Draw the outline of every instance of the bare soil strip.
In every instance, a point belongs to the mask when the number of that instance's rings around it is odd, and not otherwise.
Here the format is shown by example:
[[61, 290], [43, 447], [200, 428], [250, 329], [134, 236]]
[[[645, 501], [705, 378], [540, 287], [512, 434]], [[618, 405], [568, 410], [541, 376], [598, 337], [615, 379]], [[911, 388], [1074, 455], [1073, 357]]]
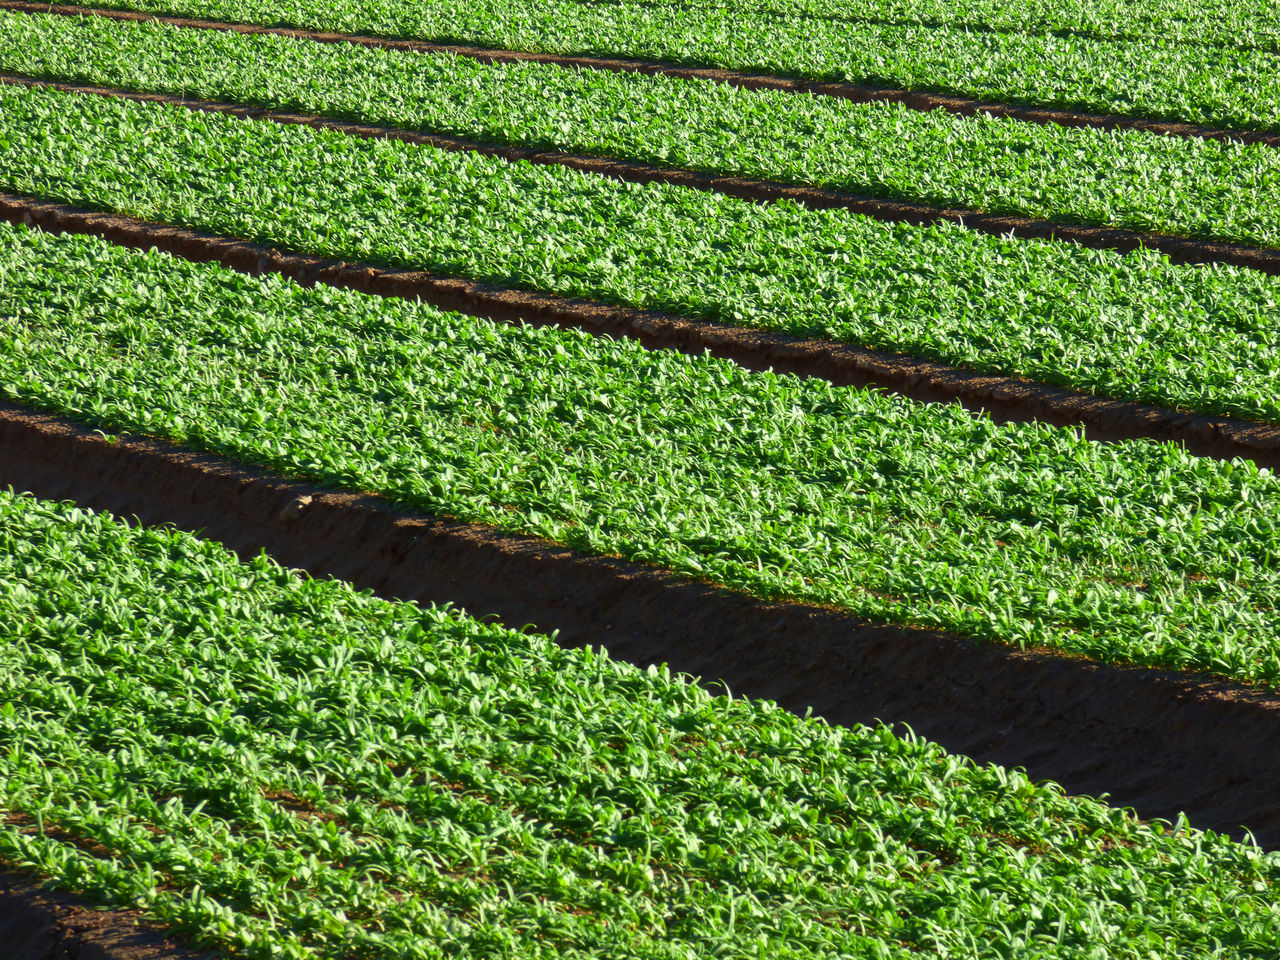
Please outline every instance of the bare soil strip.
[[997, 214], [861, 195], [839, 190], [659, 166], [625, 160], [485, 142], [456, 137], [344, 121], [313, 114], [301, 114], [234, 103], [137, 92], [119, 88], [44, 80], [14, 74], [0, 74], [0, 83], [152, 103], [174, 104], [196, 112], [216, 113], [330, 130], [362, 138], [391, 139], [456, 152], [471, 152], [511, 161], [563, 167], [628, 182], [644, 183], [657, 182], [764, 203], [788, 199], [811, 209], [840, 208], [885, 222], [906, 222], [917, 226], [948, 221], [987, 235], [1075, 242], [1084, 246], [1127, 253], [1143, 247], [1160, 251], [1176, 263], [1226, 263], [1280, 276], [1280, 249], [1112, 228], [1091, 227], [1018, 216]]
[[938, 108], [957, 115], [988, 114], [1032, 123], [1104, 129], [1136, 129], [1172, 136], [1242, 142], [1280, 148], [1280, 133], [1251, 130], [1233, 130], [1191, 123], [981, 100], [939, 93], [869, 86], [845, 82], [823, 82], [784, 76], [634, 59], [547, 54], [455, 44], [338, 33], [179, 17], [67, 4], [52, 4], [19, 0], [0, 0], [0, 9], [28, 13], [96, 16], [125, 21], [155, 21], [186, 28], [287, 36], [325, 43], [348, 43], [377, 48], [426, 53], [449, 53], [487, 63], [537, 62], [577, 68], [659, 75], [680, 79], [710, 80], [745, 89], [768, 89], [845, 99], [855, 102], [887, 102], [926, 112]]
[[1033, 778], [1052, 778], [1074, 793], [1110, 793], [1114, 803], [1133, 806], [1141, 816], [1172, 818], [1184, 810], [1193, 824], [1239, 834], [1243, 824], [1265, 845], [1280, 848], [1280, 753], [1259, 746], [1280, 741], [1280, 697], [1233, 683], [1176, 672], [1107, 666], [1045, 650], [1022, 651], [940, 632], [877, 624], [813, 605], [767, 602], [648, 567], [611, 558], [581, 556], [547, 541], [501, 534], [490, 528], [406, 513], [377, 497], [332, 491], [149, 439], [124, 438], [112, 443], [71, 421], [0, 404], [0, 484], [153, 523], [167, 522], [217, 540], [246, 556], [265, 549], [284, 564], [342, 578], [389, 598], [455, 603], [477, 616], [494, 615], [507, 624], [558, 632], [562, 644], [604, 646], [614, 656], [642, 665], [661, 662], [742, 695], [769, 698], [796, 712], [810, 708], [834, 723], [849, 724], [881, 718], [910, 725], [917, 733], [979, 760], [1024, 766]]
[[5, 960], [197, 960], [210, 955], [184, 945], [141, 920], [137, 911], [93, 909], [80, 898], [64, 892], [39, 889], [39, 880], [23, 873], [0, 871], [0, 940]]
[[697, 356], [705, 351], [747, 367], [817, 377], [840, 385], [875, 386], [923, 402], [959, 402], [973, 411], [983, 411], [998, 421], [1036, 421], [1081, 427], [1089, 438], [1104, 441], [1139, 438], [1180, 443], [1196, 455], [1225, 459], [1242, 456], [1268, 468], [1280, 468], [1280, 427], [1237, 418], [1184, 413], [1170, 408], [1094, 396], [1017, 378], [975, 372], [948, 365], [826, 340], [801, 338], [759, 329], [729, 326], [662, 313], [617, 307], [580, 299], [502, 288], [484, 283], [362, 263], [340, 262], [190, 230], [13, 195], [0, 194], [0, 218], [53, 232], [91, 234], [122, 245], [145, 250], [152, 247], [198, 262], [213, 262], [252, 275], [276, 273], [308, 285], [320, 283], [376, 295], [422, 300], [439, 308], [497, 320], [582, 329], [595, 334], [636, 339], [652, 348], [674, 348]]

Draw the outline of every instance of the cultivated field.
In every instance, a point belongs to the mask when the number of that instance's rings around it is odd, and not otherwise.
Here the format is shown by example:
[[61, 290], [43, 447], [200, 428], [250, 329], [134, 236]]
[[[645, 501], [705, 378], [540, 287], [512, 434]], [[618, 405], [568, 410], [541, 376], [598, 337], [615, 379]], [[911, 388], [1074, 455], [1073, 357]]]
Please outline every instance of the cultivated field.
[[15, 928], [18, 960], [89, 945], [115, 960], [219, 954], [257, 958], [542, 957], [1276, 957], [1280, 928], [1280, 620], [1280, 14], [1256, 0], [897, 3], [886, 0], [595, 0], [290, 4], [251, 0], [139, 0], [92, 8], [0, 0], [0, 917]]

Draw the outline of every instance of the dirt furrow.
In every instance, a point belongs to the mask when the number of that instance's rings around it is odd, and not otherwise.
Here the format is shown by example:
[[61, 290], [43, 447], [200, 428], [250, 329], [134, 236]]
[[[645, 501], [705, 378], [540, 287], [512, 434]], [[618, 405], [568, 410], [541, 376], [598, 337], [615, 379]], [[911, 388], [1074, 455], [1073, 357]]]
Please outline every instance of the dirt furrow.
[[1180, 443], [1196, 455], [1225, 459], [1242, 456], [1268, 468], [1280, 468], [1280, 426], [1221, 416], [1191, 414], [1163, 407], [1095, 396], [1014, 377], [980, 373], [940, 363], [826, 340], [796, 337], [759, 329], [729, 326], [662, 313], [611, 306], [585, 300], [497, 287], [484, 283], [362, 263], [341, 262], [185, 229], [18, 196], [0, 193], [0, 218], [49, 231], [88, 234], [137, 249], [156, 248], [197, 262], [215, 262], [250, 275], [277, 273], [304, 284], [322, 283], [376, 295], [422, 300], [437, 307], [501, 321], [578, 328], [595, 334], [636, 339], [652, 348], [671, 348], [697, 355], [706, 351], [749, 368], [818, 377], [840, 385], [875, 386], [923, 402], [957, 402], [1001, 421], [1036, 421], [1081, 427], [1089, 438], [1104, 441], [1139, 438]]
[[840, 208], [885, 222], [901, 222], [916, 225], [951, 222], [987, 235], [1074, 242], [1089, 247], [1127, 253], [1143, 247], [1160, 251], [1176, 263], [1226, 263], [1280, 276], [1280, 249], [1113, 228], [1096, 227], [856, 194], [841, 190], [652, 165], [645, 163], [512, 145], [487, 143], [470, 139], [339, 120], [323, 116], [248, 106], [242, 104], [138, 92], [109, 87], [38, 79], [0, 73], [0, 83], [145, 102], [175, 105], [197, 112], [217, 113], [331, 130], [358, 137], [396, 140], [457, 152], [469, 152], [541, 165], [560, 166], [624, 181], [640, 183], [659, 182], [706, 192], [717, 192], [756, 202], [775, 202], [787, 199], [812, 209]]
[[64, 892], [40, 889], [40, 880], [22, 873], [0, 871], [0, 940], [4, 960], [199, 960], [210, 955], [187, 945], [143, 921], [136, 910], [95, 910], [80, 898]]
[[160, 15], [69, 4], [53, 4], [16, 0], [0, 0], [0, 9], [29, 13], [96, 16], [125, 21], [158, 21], [178, 27], [294, 37], [324, 43], [350, 43], [370, 47], [424, 53], [449, 53], [487, 63], [537, 62], [577, 68], [659, 75], [680, 79], [710, 80], [745, 89], [768, 89], [833, 97], [858, 102], [886, 102], [925, 112], [938, 109], [962, 116], [985, 114], [1033, 123], [1114, 130], [1132, 129], [1179, 137], [1234, 141], [1280, 148], [1280, 133], [1220, 128], [1199, 124], [1008, 103], [928, 92], [839, 82], [816, 81], [793, 77], [636, 59], [538, 53], [448, 43], [329, 32]]
[[248, 556], [264, 549], [286, 565], [341, 578], [391, 598], [455, 603], [477, 616], [494, 615], [509, 625], [559, 631], [560, 643], [603, 646], [620, 658], [644, 665], [661, 662], [743, 695], [770, 698], [797, 712], [809, 708], [837, 724], [883, 719], [908, 724], [918, 733], [977, 760], [1025, 766], [1032, 777], [1054, 779], [1074, 793], [1110, 793], [1113, 803], [1133, 806], [1142, 816], [1172, 818], [1184, 810], [1196, 825], [1236, 833], [1246, 826], [1268, 847], [1280, 847], [1280, 753], [1258, 747], [1280, 740], [1280, 698], [1233, 683], [1169, 671], [1111, 667], [1045, 650], [1023, 651], [939, 632], [879, 624], [813, 605], [766, 602], [649, 567], [609, 558], [583, 556], [542, 540], [505, 535], [485, 527], [406, 513], [376, 497], [329, 490], [144, 438], [113, 441], [64, 419], [3, 404], [0, 408], [0, 485], [199, 532]]

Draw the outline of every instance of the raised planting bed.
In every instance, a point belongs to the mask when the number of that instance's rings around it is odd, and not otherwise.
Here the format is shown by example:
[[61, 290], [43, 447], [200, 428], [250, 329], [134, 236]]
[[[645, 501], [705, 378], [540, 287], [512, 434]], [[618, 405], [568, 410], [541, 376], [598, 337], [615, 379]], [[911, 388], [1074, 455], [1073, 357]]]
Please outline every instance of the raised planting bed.
[[1203, 461], [1169, 444], [1088, 442], [1073, 430], [1034, 425], [998, 425], [960, 410], [745, 370], [729, 362], [665, 352], [551, 328], [519, 328], [325, 287], [309, 288], [116, 247], [90, 237], [57, 237], [5, 226], [0, 302], [11, 337], [0, 346], [0, 389], [6, 399], [68, 414], [98, 428], [160, 436], [345, 488], [375, 492], [431, 513], [553, 539], [577, 550], [656, 564], [762, 595], [819, 601], [871, 618], [934, 627], [1013, 644], [1048, 645], [1102, 659], [1205, 671], [1270, 685], [1280, 678], [1276, 610], [1279, 481], [1249, 461]]
[[1128, 0], [1046, 0], [1024, 4], [1008, 4], [998, 0], [694, 0], [693, 7], [771, 13], [780, 16], [804, 16], [850, 22], [889, 22], [995, 31], [1081, 36], [1104, 40], [1148, 38], [1249, 49], [1280, 50], [1280, 16], [1269, 0], [1196, 0], [1193, 7], [1184, 0], [1154, 0], [1136, 5]]
[[[1107, 131], [911, 110], [897, 103], [861, 103], [634, 73], [571, 70], [541, 63], [488, 63], [446, 54], [428, 55], [274, 36], [185, 29], [164, 24], [0, 12], [0, 72], [309, 113], [528, 149], [526, 157], [546, 150], [621, 159], [654, 166], [824, 188], [829, 191], [772, 193], [831, 207], [841, 202], [836, 191], [906, 203], [879, 206], [885, 218], [928, 217], [933, 204], [973, 228], [991, 213], [1270, 246], [1280, 245], [1280, 149], [1128, 131]], [[989, 232], [1006, 233], [1020, 225], [996, 220]], [[595, 168], [626, 177], [628, 170], [596, 164]], [[768, 183], [756, 186], [756, 195], [770, 197]], [[857, 212], [876, 211], [876, 205], [860, 204]]]
[[414, 269], [789, 333], [838, 339], [996, 373], [1013, 374], [1123, 399], [1280, 423], [1274, 383], [1280, 364], [1274, 313], [1280, 279], [1237, 268], [1176, 266], [1149, 252], [1124, 256], [1060, 243], [1018, 241], [980, 235], [947, 224], [926, 228], [879, 222], [841, 210], [810, 210], [787, 203], [763, 205], [659, 184], [635, 185], [555, 167], [537, 167], [387, 140], [366, 140], [331, 131], [187, 111], [178, 106], [3, 86], [0, 99], [0, 188], [167, 222], [322, 256]]
[[746, 90], [776, 90], [862, 102], [893, 103], [918, 111], [942, 110], [960, 116], [988, 115], [1033, 123], [1110, 130], [1142, 130], [1165, 135], [1280, 146], [1280, 133], [1257, 129], [1226, 128], [1209, 124], [1009, 102], [917, 89], [806, 79], [800, 77], [670, 62], [579, 54], [561, 54], [485, 47], [473, 44], [326, 31], [260, 23], [251, 23], [71, 4], [44, 4], [31, 0], [0, 0], [0, 9], [23, 13], [93, 18], [123, 22], [155, 22], [177, 27], [296, 38], [319, 43], [355, 45], [367, 48], [431, 54], [451, 54], [484, 63], [538, 63], [578, 69], [665, 76], [672, 79], [707, 80]]
[[1032, 779], [1052, 779], [1070, 793], [1109, 796], [1109, 803], [1172, 822], [1184, 814], [1194, 825], [1240, 838], [1247, 832], [1265, 849], [1280, 849], [1280, 755], [1257, 751], [1257, 743], [1280, 739], [1280, 694], [1244, 684], [1185, 672], [1106, 664], [1047, 648], [1017, 648], [940, 631], [867, 620], [828, 606], [758, 598], [649, 565], [574, 551], [557, 543], [408, 510], [376, 496], [346, 492], [146, 436], [115, 438], [64, 417], [0, 404], [0, 485], [157, 525], [169, 524], [219, 542], [249, 560], [264, 550], [277, 561], [321, 577], [336, 577], [388, 599], [453, 604], [480, 618], [550, 634], [563, 646], [603, 646], [611, 656], [643, 667], [667, 662], [672, 670], [700, 677], [707, 689], [772, 700], [794, 713], [819, 716], [840, 726], [887, 721], [975, 760], [1023, 768]]
[[808, 956], [835, 953], [897, 958], [945, 951], [976, 958], [1038, 953], [1131, 957], [1224, 950], [1235, 956], [1271, 957], [1280, 926], [1272, 890], [1280, 871], [1276, 856], [1180, 824], [1173, 831], [994, 766], [982, 767], [881, 727], [835, 728], [759, 701], [716, 697], [660, 667], [646, 671], [439, 609], [384, 602], [335, 581], [301, 579], [262, 556], [249, 564], [186, 534], [124, 525], [109, 516], [0, 493], [0, 631], [0, 729], [13, 747], [0, 755], [0, 861], [45, 875], [96, 903], [140, 909], [162, 926], [251, 958], [311, 958]]
[[[586, 54], [716, 67], [812, 79], [945, 92], [964, 96], [1253, 129], [1280, 130], [1280, 53], [1275, 52], [1274, 25], [1254, 27], [1253, 5], [1237, 4], [1229, 23], [1248, 24], [1242, 32], [1226, 25], [1209, 44], [1179, 43], [1158, 29], [1136, 39], [1096, 39], [1067, 30], [976, 30], [965, 24], [906, 22], [894, 17], [864, 19], [777, 11], [754, 4], [724, 5], [640, 0], [600, 3], [589, 0], [554, 0], [534, 5], [511, 0], [459, 4], [458, 0], [371, 0], [348, 0], [305, 8], [281, 0], [118, 0], [100, 5], [144, 12], [389, 37], [422, 39], [558, 54]], [[1191, 24], [1214, 22], [1211, 15], [1180, 18]]]
[[320, 284], [380, 296], [414, 300], [445, 310], [504, 322], [579, 329], [598, 335], [631, 338], [653, 349], [674, 349], [695, 356], [706, 354], [732, 360], [745, 368], [817, 377], [839, 386], [870, 386], [929, 403], [957, 403], [997, 421], [1036, 422], [1079, 427], [1087, 438], [1102, 441], [1144, 439], [1177, 443], [1193, 454], [1227, 460], [1243, 457], [1270, 469], [1280, 468], [1280, 426], [1220, 415], [1190, 415], [1169, 407], [1105, 398], [1021, 378], [982, 373], [903, 354], [873, 350], [827, 339], [809, 338], [719, 323], [707, 323], [674, 315], [436, 275], [419, 270], [393, 269], [296, 253], [224, 236], [0, 193], [0, 220], [56, 233], [83, 234], [135, 249], [164, 251], [194, 262], [215, 263], [252, 276], [275, 274], [309, 286]]
[[1060, 241], [1123, 254], [1144, 249], [1166, 255], [1174, 264], [1227, 264], [1280, 275], [1280, 249], [1164, 233], [1098, 226], [1003, 213], [991, 213], [814, 186], [589, 154], [577, 154], [520, 144], [508, 144], [336, 118], [314, 113], [265, 108], [239, 102], [187, 98], [183, 95], [132, 91], [125, 88], [36, 78], [18, 74], [0, 74], [1, 84], [178, 106], [193, 111], [305, 126], [368, 139], [386, 139], [443, 150], [565, 168], [636, 184], [659, 183], [768, 204], [788, 200], [814, 210], [838, 209], [885, 222], [925, 226], [947, 222], [996, 237]]

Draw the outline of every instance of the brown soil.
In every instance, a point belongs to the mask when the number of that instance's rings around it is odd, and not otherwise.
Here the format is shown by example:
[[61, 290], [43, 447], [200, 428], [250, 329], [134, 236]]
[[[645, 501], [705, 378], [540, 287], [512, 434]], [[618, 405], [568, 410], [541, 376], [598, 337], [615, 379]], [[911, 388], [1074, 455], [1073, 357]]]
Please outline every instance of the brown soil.
[[812, 209], [840, 208], [885, 222], [902, 222], [919, 225], [948, 221], [988, 235], [1069, 241], [1093, 248], [1130, 252], [1144, 247], [1165, 253], [1174, 263], [1228, 263], [1280, 276], [1280, 249], [1105, 227], [1095, 227], [1013, 215], [993, 214], [968, 209], [942, 207], [915, 201], [887, 199], [834, 189], [667, 167], [605, 157], [482, 142], [456, 137], [343, 121], [320, 116], [159, 94], [138, 93], [117, 88], [36, 79], [18, 75], [0, 74], [1, 83], [180, 106], [193, 111], [225, 114], [336, 131], [365, 138], [393, 139], [455, 152], [472, 152], [507, 160], [565, 167], [618, 180], [641, 183], [658, 182], [709, 192], [716, 192], [761, 203], [788, 199]]
[[939, 109], [958, 115], [986, 114], [1040, 124], [1105, 129], [1135, 129], [1173, 136], [1280, 146], [1280, 133], [1218, 128], [1199, 124], [1006, 103], [936, 93], [870, 86], [845, 82], [815, 81], [792, 77], [635, 59], [537, 53], [407, 39], [336, 33], [159, 15], [68, 4], [52, 4], [19, 0], [0, 0], [0, 9], [31, 13], [96, 16], [123, 21], [156, 21], [186, 28], [287, 36], [325, 43], [349, 43], [376, 48], [426, 53], [449, 53], [486, 63], [535, 62], [575, 68], [660, 75], [676, 78], [708, 80], [746, 89], [770, 89], [840, 98], [856, 102], [890, 102], [923, 112]]
[[794, 711], [812, 710], [838, 724], [884, 719], [904, 724], [960, 754], [1026, 768], [1032, 777], [1055, 779], [1072, 793], [1110, 793], [1114, 803], [1133, 806], [1142, 816], [1170, 818], [1185, 810], [1193, 824], [1238, 834], [1245, 825], [1268, 847], [1280, 847], [1280, 753], [1261, 747], [1280, 741], [1280, 697], [1226, 681], [1158, 670], [1112, 667], [1044, 650], [1022, 651], [938, 632], [873, 623], [818, 606], [768, 602], [617, 559], [581, 556], [546, 541], [503, 535], [489, 528], [405, 513], [376, 497], [331, 491], [146, 439], [128, 438], [113, 443], [69, 421], [5, 405], [0, 408], [0, 485], [200, 532], [248, 556], [264, 548], [284, 564], [338, 577], [392, 598], [455, 603], [473, 614], [558, 633], [564, 645], [602, 645], [615, 656], [640, 664], [668, 662], [673, 669], [727, 684], [735, 694], [773, 699]]
[[0, 193], [0, 218], [53, 232], [84, 233], [143, 250], [153, 247], [195, 261], [217, 263], [249, 274], [278, 273], [304, 284], [323, 283], [376, 295], [418, 299], [438, 307], [497, 320], [577, 328], [601, 335], [633, 338], [653, 348], [672, 348], [696, 355], [706, 351], [748, 367], [822, 378], [841, 385], [875, 386], [924, 402], [958, 402], [1002, 421], [1035, 421], [1082, 427], [1087, 436], [1102, 441], [1136, 438], [1178, 442], [1197, 455], [1219, 458], [1248, 457], [1261, 466], [1280, 468], [1280, 427], [1235, 418], [1192, 414], [1168, 408], [1095, 396], [1021, 379], [971, 371], [939, 363], [825, 340], [800, 338], [753, 328], [734, 327], [654, 312], [604, 305], [590, 301], [501, 288], [479, 282], [366, 264], [339, 262], [189, 230]]
[[0, 952], [6, 960], [197, 960], [210, 954], [191, 949], [141, 920], [138, 912], [122, 910], [101, 911], [90, 908], [80, 899], [68, 893], [40, 889], [39, 881], [24, 874], [0, 871]]

